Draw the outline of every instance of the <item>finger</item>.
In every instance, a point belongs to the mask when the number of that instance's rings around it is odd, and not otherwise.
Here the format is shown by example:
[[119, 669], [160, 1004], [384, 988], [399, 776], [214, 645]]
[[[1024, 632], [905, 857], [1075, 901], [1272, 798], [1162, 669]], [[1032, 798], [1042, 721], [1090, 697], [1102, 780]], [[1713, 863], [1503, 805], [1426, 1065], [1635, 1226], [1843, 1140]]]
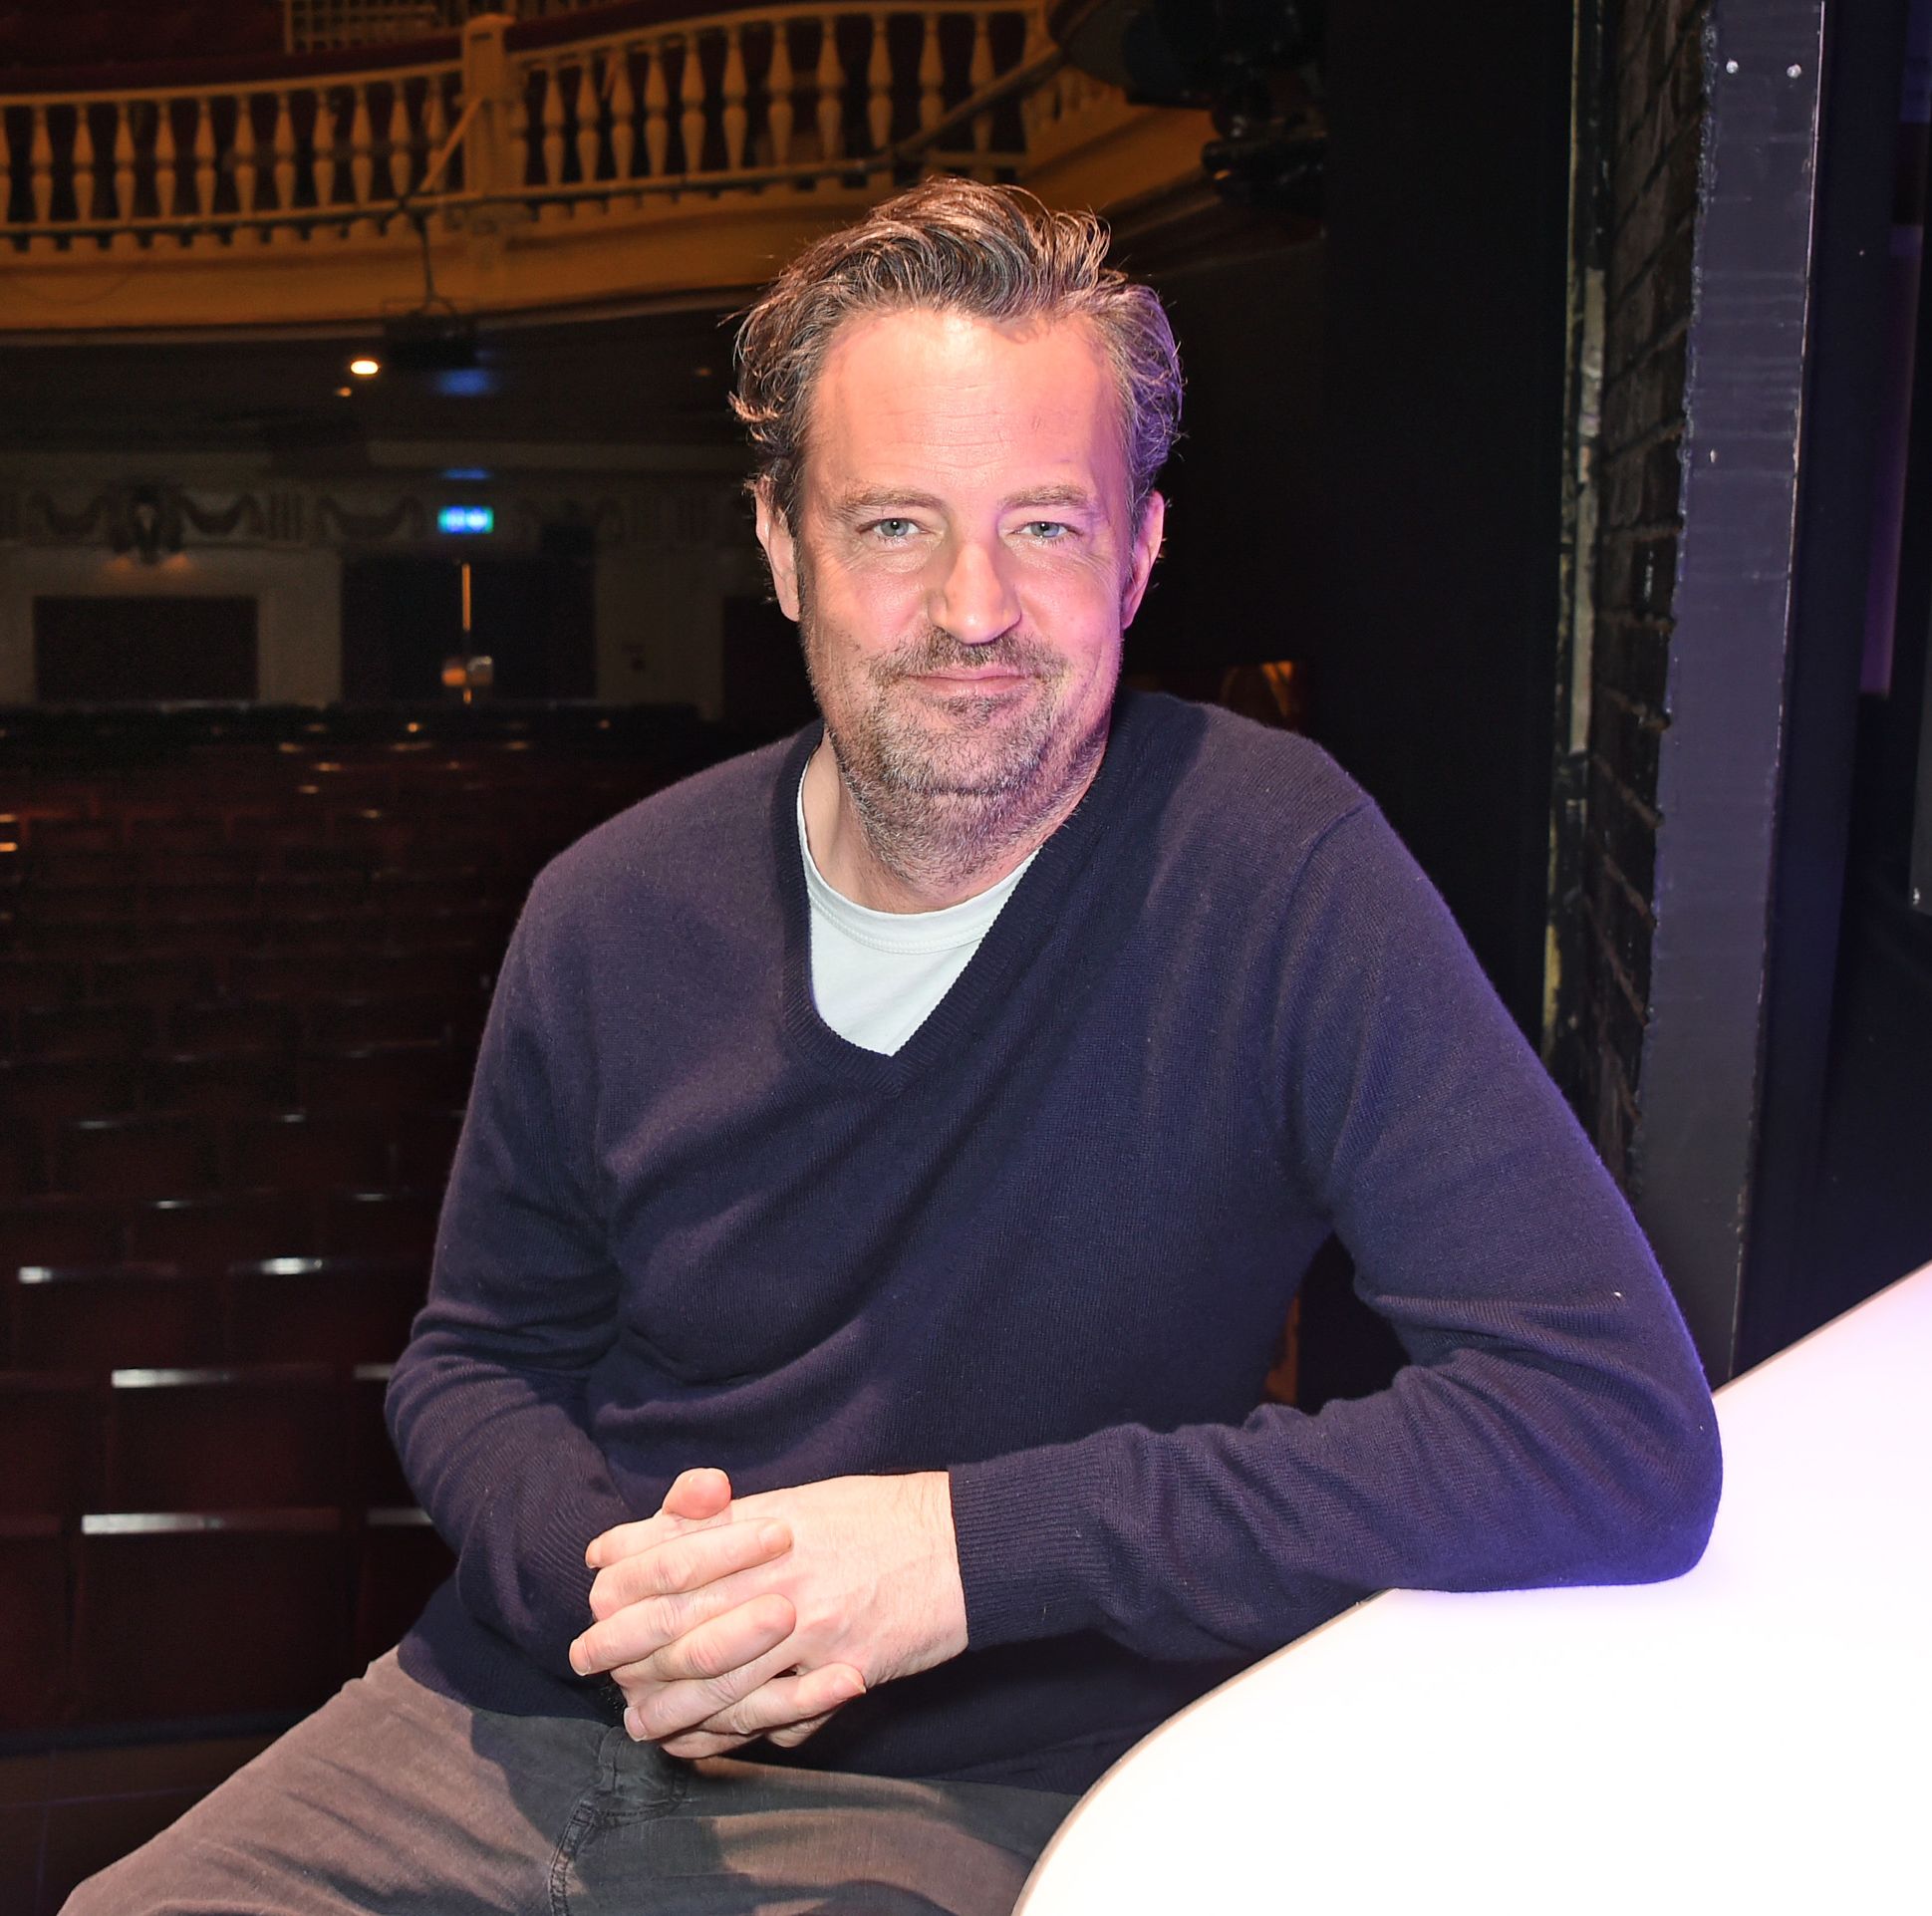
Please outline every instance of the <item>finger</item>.
[[735, 1705], [796, 1663], [796, 1651], [787, 1638], [772, 1650], [746, 1664], [713, 1676], [645, 1686], [640, 1693], [630, 1693], [624, 1722], [635, 1739], [659, 1742], [717, 1719], [717, 1730], [731, 1735], [756, 1735], [760, 1727], [754, 1724], [738, 1725], [729, 1714]]
[[597, 1569], [685, 1532], [689, 1527], [710, 1525], [728, 1520], [732, 1491], [728, 1476], [721, 1470], [702, 1468], [682, 1473], [668, 1492], [657, 1515], [613, 1527], [592, 1539], [586, 1550], [586, 1562]]
[[714, 1755], [760, 1737], [779, 1747], [796, 1748], [827, 1723], [840, 1707], [863, 1693], [865, 1685], [857, 1670], [845, 1665], [829, 1665], [810, 1672], [784, 1674], [772, 1679], [738, 1703], [688, 1732], [663, 1740], [667, 1753], [687, 1759]]
[[753, 1742], [754, 1738], [719, 1735], [700, 1731], [690, 1731], [662, 1741], [660, 1746], [667, 1754], [689, 1761], [724, 1756]]
[[701, 1520], [718, 1515], [728, 1506], [732, 1495], [729, 1477], [720, 1469], [700, 1468], [683, 1472], [670, 1488], [661, 1506], [661, 1512], [688, 1520]]
[[774, 1678], [729, 1712], [729, 1726], [714, 1719], [700, 1727], [712, 1731], [758, 1725], [768, 1740], [783, 1747], [796, 1747], [823, 1726], [837, 1710], [865, 1693], [866, 1685], [859, 1671], [848, 1664], [831, 1664], [809, 1671], [790, 1673]]
[[585, 1560], [592, 1568], [601, 1568], [697, 1529], [719, 1526], [730, 1520], [728, 1506], [709, 1517], [688, 1518], [664, 1509], [651, 1517], [615, 1526], [593, 1538], [586, 1549]]
[[676, 1537], [599, 1570], [591, 1586], [589, 1605], [594, 1619], [600, 1623], [625, 1608], [653, 1598], [692, 1591], [740, 1571], [770, 1562], [790, 1548], [793, 1536], [788, 1526], [774, 1518], [755, 1523], [727, 1523]]
[[780, 1748], [796, 1748], [818, 1732], [837, 1712], [827, 1711], [797, 1724], [782, 1727], [766, 1733], [765, 1741]]
[[597, 1620], [571, 1644], [569, 1654], [573, 1670], [580, 1675], [615, 1672], [622, 1667], [639, 1664], [690, 1632], [745, 1603], [750, 1598], [770, 1594], [727, 1576], [705, 1582], [693, 1590], [644, 1598], [620, 1607]]
[[790, 1600], [778, 1593], [767, 1593], [730, 1609], [689, 1630], [647, 1657], [611, 1670], [611, 1676], [626, 1692], [687, 1681], [720, 1678], [751, 1664], [792, 1636], [796, 1623], [796, 1612]]

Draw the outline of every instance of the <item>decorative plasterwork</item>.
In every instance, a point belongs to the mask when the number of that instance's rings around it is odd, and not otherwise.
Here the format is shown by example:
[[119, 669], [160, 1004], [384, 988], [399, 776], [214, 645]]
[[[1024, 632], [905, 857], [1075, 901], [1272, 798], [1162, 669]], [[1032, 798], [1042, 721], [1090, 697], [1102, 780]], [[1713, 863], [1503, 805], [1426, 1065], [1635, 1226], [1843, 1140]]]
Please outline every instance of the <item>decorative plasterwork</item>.
[[222, 494], [145, 477], [113, 480], [90, 492], [44, 488], [0, 491], [0, 544], [104, 547], [153, 564], [188, 545], [277, 546], [323, 548], [442, 545], [436, 529], [437, 511], [455, 497], [495, 506], [498, 530], [487, 540], [462, 541], [463, 551], [532, 550], [546, 531], [564, 525], [590, 528], [599, 547], [737, 546], [748, 536], [748, 519], [736, 484], [707, 475], [687, 480], [664, 480], [591, 496], [564, 491], [408, 487], [359, 487], [352, 493], [292, 488], [240, 489]]

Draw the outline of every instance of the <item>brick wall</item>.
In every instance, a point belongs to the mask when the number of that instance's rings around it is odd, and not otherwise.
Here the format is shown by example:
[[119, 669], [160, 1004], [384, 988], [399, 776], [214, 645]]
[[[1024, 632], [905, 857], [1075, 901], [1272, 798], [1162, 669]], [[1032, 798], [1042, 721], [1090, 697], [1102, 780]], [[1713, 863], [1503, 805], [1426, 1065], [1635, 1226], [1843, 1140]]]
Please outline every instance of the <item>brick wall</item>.
[[1589, 739], [1581, 878], [1582, 1031], [1572, 1095], [1613, 1173], [1634, 1193], [1642, 1187], [1642, 1166], [1633, 1156], [1643, 1038], [1649, 1000], [1658, 768], [1681, 528], [1686, 372], [1705, 103], [1703, 28], [1709, 0], [1609, 0], [1603, 42], [1606, 57], [1602, 208], [1605, 219], [1602, 423], [1595, 468], [1598, 488]]

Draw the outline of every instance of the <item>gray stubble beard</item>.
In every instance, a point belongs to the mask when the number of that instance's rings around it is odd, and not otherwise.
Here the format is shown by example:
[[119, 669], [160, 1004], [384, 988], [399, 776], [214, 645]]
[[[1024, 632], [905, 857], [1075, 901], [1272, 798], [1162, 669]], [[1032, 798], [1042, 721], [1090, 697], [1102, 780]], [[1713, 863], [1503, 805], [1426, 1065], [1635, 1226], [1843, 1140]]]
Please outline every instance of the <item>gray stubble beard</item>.
[[[1029, 852], [1055, 826], [1090, 779], [1105, 749], [1109, 712], [1104, 706], [1086, 734], [1068, 738], [1057, 728], [1059, 661], [1033, 641], [1003, 639], [970, 648], [935, 630], [921, 647], [868, 667], [870, 696], [855, 727], [837, 728], [827, 715], [826, 735], [872, 855], [901, 881], [926, 891], [964, 891], [982, 875]], [[991, 764], [950, 767], [946, 761], [951, 738], [934, 739], [894, 720], [888, 707], [893, 681], [953, 664], [1012, 666], [1049, 684], [1032, 723], [1011, 737]], [[977, 730], [999, 724], [999, 698], [960, 699], [952, 717], [968, 743]], [[807, 671], [822, 713], [828, 711], [807, 605], [801, 605], [801, 634]]]

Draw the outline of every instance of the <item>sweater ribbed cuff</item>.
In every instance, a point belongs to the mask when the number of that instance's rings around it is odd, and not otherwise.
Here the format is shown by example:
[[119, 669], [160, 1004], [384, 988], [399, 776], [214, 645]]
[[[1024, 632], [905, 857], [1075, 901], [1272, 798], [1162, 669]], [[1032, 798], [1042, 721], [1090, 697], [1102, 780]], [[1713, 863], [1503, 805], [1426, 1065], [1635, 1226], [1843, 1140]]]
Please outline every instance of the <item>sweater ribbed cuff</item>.
[[[510, 1634], [543, 1669], [558, 1677], [573, 1677], [568, 1655], [569, 1644], [593, 1623], [588, 1597], [595, 1575], [583, 1555], [590, 1540], [611, 1527], [634, 1520], [635, 1514], [608, 1485], [577, 1485], [558, 1490], [548, 1500], [540, 1524], [531, 1521], [529, 1508], [508, 1553], [516, 1584], [512, 1601], [521, 1615], [502, 1614]], [[489, 1620], [489, 1608], [480, 1610], [465, 1589], [465, 1607]], [[503, 1594], [492, 1590], [488, 1595], [500, 1601]]]
[[1100, 1598], [1104, 1552], [1094, 1512], [1104, 1506], [1095, 1461], [1082, 1455], [1083, 1446], [1069, 1446], [1047, 1453], [1021, 1453], [952, 1468], [949, 1474], [954, 1524], [966, 1610], [968, 1647], [978, 1649], [1065, 1634], [1098, 1626], [1105, 1615]]

